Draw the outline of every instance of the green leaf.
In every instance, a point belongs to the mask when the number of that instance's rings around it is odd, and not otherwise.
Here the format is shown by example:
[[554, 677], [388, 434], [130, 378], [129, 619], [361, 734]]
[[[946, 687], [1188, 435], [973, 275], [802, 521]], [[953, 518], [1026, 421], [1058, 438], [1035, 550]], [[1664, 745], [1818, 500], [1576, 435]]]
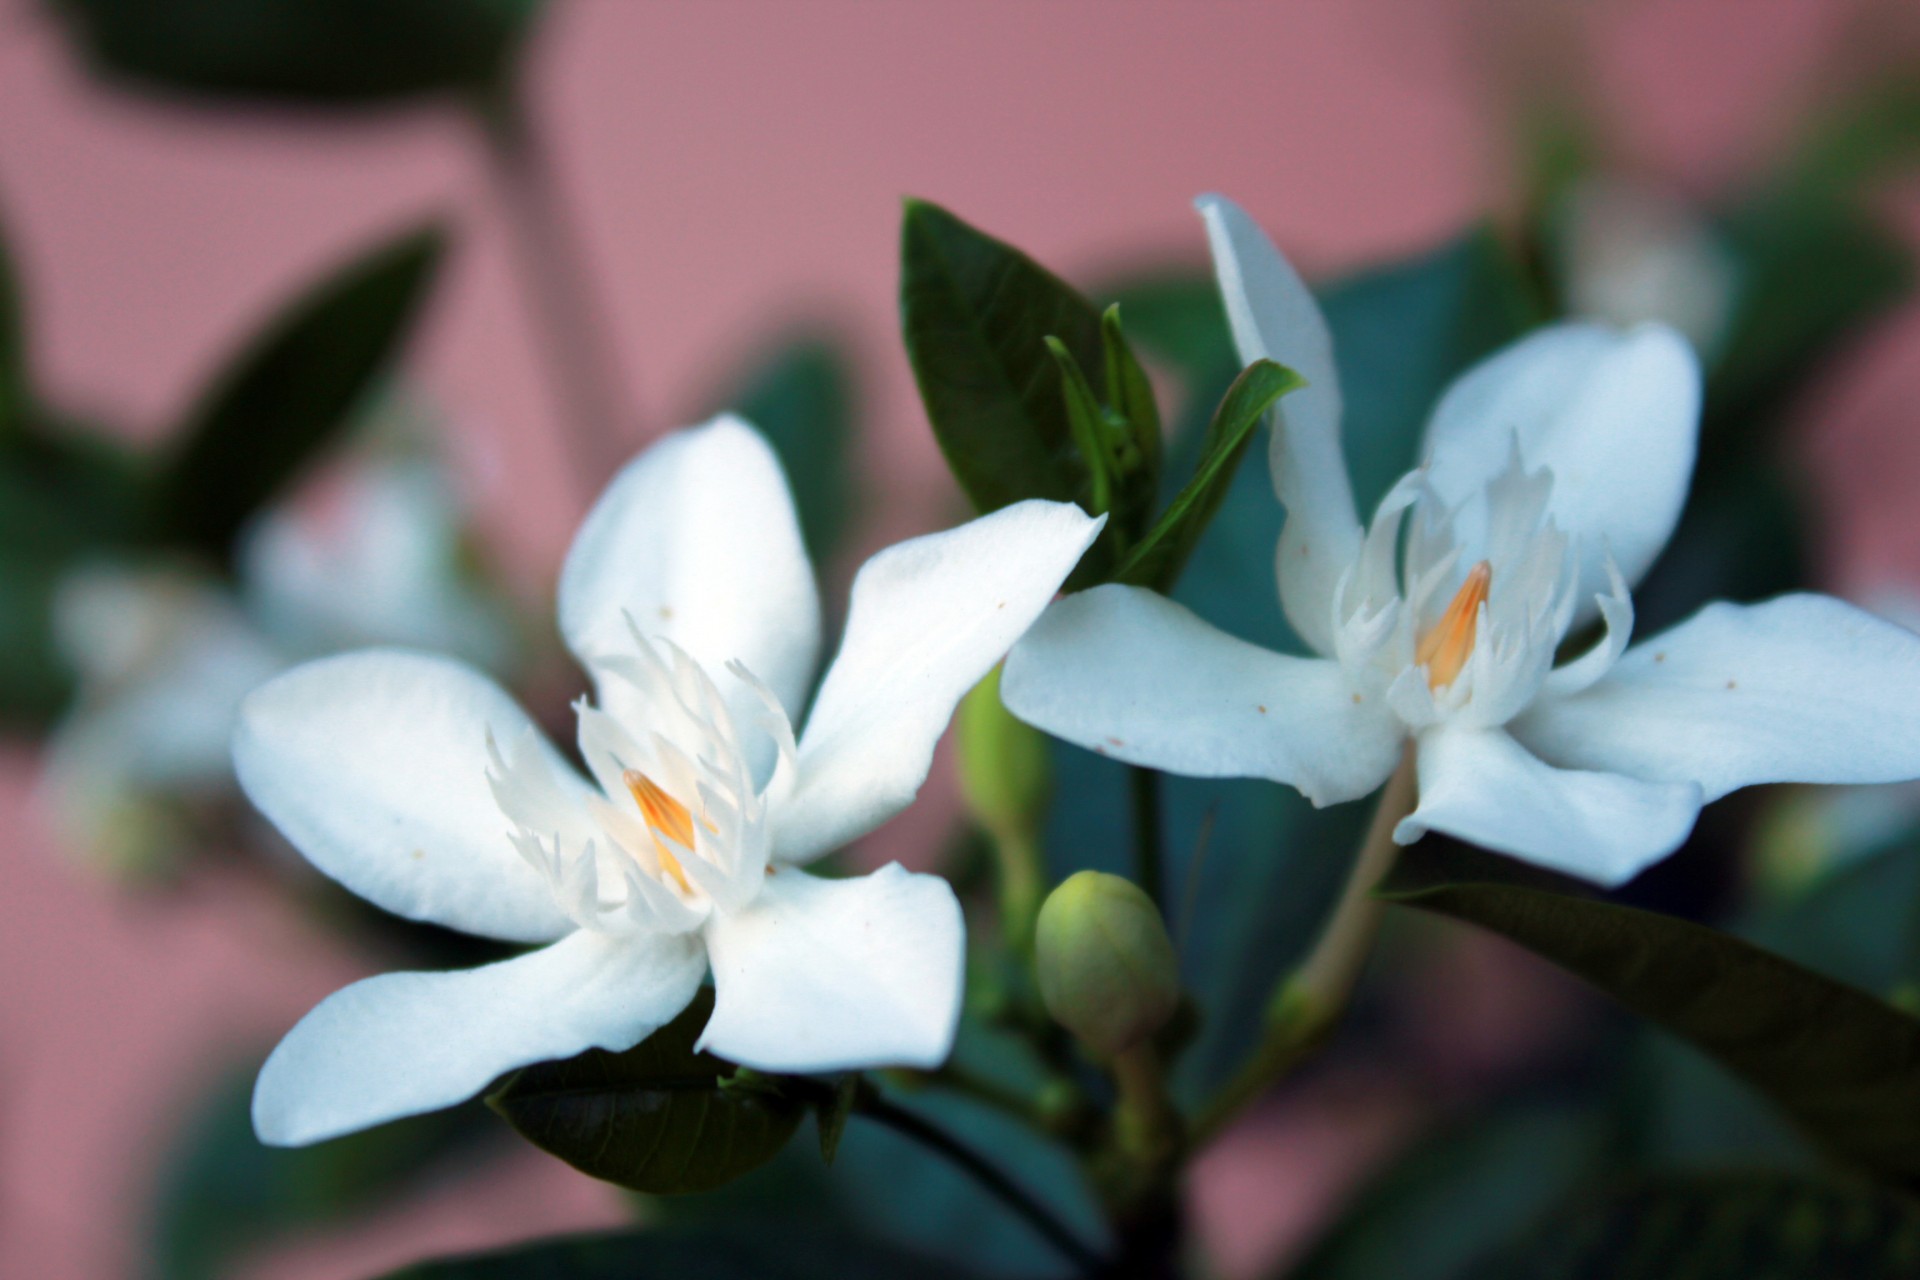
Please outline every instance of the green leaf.
[[858, 1073], [849, 1073], [840, 1080], [830, 1103], [819, 1106], [815, 1112], [822, 1161], [828, 1166], [832, 1165], [859, 1096], [862, 1081]]
[[1422, 1143], [1367, 1187], [1287, 1275], [1289, 1280], [1451, 1280], [1465, 1266], [1494, 1251], [1567, 1198], [1593, 1170], [1600, 1157], [1603, 1134], [1594, 1119], [1563, 1110], [1537, 1107], [1473, 1119]]
[[920, 1255], [839, 1232], [797, 1226], [736, 1223], [700, 1229], [662, 1228], [563, 1238], [472, 1257], [415, 1265], [390, 1274], [385, 1280], [778, 1280], [959, 1280], [965, 1273], [932, 1262]]
[[1601, 1195], [1542, 1224], [1525, 1242], [1467, 1273], [1462, 1280], [1839, 1280], [1898, 1280], [1920, 1274], [1920, 1208], [1904, 1196], [1851, 1184], [1778, 1174], [1748, 1173], [1698, 1177], [1654, 1177]]
[[1920, 1022], [1883, 1001], [1730, 935], [1680, 919], [1569, 894], [1552, 878], [1489, 854], [1458, 847], [1417, 847], [1405, 852], [1380, 892], [1384, 898], [1479, 925], [1516, 942], [1595, 985], [1633, 1012], [1686, 1040], [1767, 1097], [1833, 1156], [1887, 1179], [1920, 1186]]
[[1126, 428], [1134, 451], [1138, 456], [1137, 472], [1141, 478], [1146, 503], [1153, 502], [1162, 463], [1162, 423], [1151, 381], [1124, 335], [1119, 304], [1111, 304], [1101, 315], [1101, 329], [1107, 381], [1107, 401]]
[[1145, 537], [1133, 549], [1114, 574], [1115, 579], [1165, 592], [1172, 585], [1226, 496], [1234, 476], [1264, 415], [1283, 395], [1305, 384], [1295, 371], [1263, 359], [1246, 368], [1226, 392], [1209, 424], [1196, 470]]
[[206, 1280], [230, 1274], [242, 1255], [274, 1238], [319, 1227], [392, 1201], [410, 1182], [436, 1164], [457, 1154], [469, 1159], [498, 1131], [478, 1108], [466, 1107], [403, 1120], [306, 1148], [292, 1149], [264, 1147], [254, 1135], [249, 1104], [257, 1067], [224, 1078], [175, 1137], [153, 1187], [150, 1256], [153, 1274], [172, 1280]]
[[440, 229], [432, 228], [405, 235], [366, 255], [295, 301], [227, 368], [172, 437], [154, 478], [154, 516], [160, 535], [225, 560], [240, 529], [252, 515], [281, 494], [297, 475], [345, 431], [380, 379], [392, 367], [433, 280], [446, 241]]
[[1045, 343], [1060, 372], [1063, 402], [1071, 434], [1088, 476], [1089, 490], [1086, 507], [1095, 516], [1113, 512], [1117, 467], [1108, 439], [1111, 426], [1083, 371], [1063, 343], [1049, 334]]
[[542, 6], [539, 0], [166, 0], [52, 0], [52, 6], [97, 72], [148, 90], [309, 106], [370, 106], [429, 92], [482, 87], [497, 81], [510, 65]]
[[1094, 296], [1108, 300], [1125, 318], [1128, 337], [1152, 358], [1170, 366], [1191, 388], [1219, 377], [1224, 370], [1228, 377], [1239, 364], [1221, 297], [1211, 274], [1180, 269], [1163, 269], [1115, 280], [1094, 291]]
[[704, 988], [687, 1010], [635, 1047], [617, 1055], [596, 1049], [566, 1061], [533, 1065], [519, 1071], [487, 1097], [487, 1103], [529, 1141], [593, 1177], [652, 1194], [677, 1194], [715, 1189], [765, 1163], [784, 1147], [806, 1111], [802, 1101], [736, 1077], [734, 1066], [693, 1048], [714, 1007], [711, 988]]
[[1086, 502], [1091, 480], [1075, 439], [1059, 387], [1059, 372], [1044, 340], [1057, 337], [1083, 371], [1104, 368], [1100, 314], [1088, 300], [1019, 250], [980, 232], [936, 205], [908, 200], [903, 224], [901, 300], [903, 332], [909, 358], [933, 431], [961, 487], [979, 511], [985, 512], [1028, 498]]
[[852, 512], [857, 509], [853, 448], [857, 433], [851, 360], [841, 339], [822, 333], [800, 333], [774, 345], [773, 354], [724, 380], [728, 390], [707, 400], [715, 409], [730, 409], [748, 420], [766, 436], [782, 463], [792, 489], [806, 545], [816, 565], [830, 562], [841, 550]]

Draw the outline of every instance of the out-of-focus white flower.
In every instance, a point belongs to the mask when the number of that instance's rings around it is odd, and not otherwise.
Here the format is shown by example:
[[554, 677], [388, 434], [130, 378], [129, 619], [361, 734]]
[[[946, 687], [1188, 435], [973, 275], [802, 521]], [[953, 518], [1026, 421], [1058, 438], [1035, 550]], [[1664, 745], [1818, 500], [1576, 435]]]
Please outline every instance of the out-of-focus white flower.
[[1732, 313], [1739, 278], [1733, 255], [1708, 223], [1685, 202], [1649, 184], [1615, 176], [1595, 176], [1573, 187], [1558, 212], [1561, 265], [1568, 308], [1575, 314], [1624, 327], [1645, 323], [1661, 323], [1681, 332], [1707, 360], [1718, 351]]
[[265, 1142], [293, 1146], [457, 1102], [515, 1066], [635, 1043], [682, 1011], [711, 967], [717, 996], [703, 1046], [759, 1070], [806, 1072], [891, 1064], [935, 1065], [949, 1052], [962, 998], [963, 922], [947, 882], [892, 866], [857, 879], [818, 879], [799, 868], [880, 824], [913, 800], [954, 707], [1043, 609], [1102, 525], [1071, 505], [1031, 500], [880, 552], [856, 576], [844, 641], [795, 740], [819, 647], [820, 606], [784, 476], [767, 442], [740, 420], [727, 418], [665, 438], [618, 475], [579, 531], [559, 582], [559, 628], [594, 682], [595, 698], [577, 703], [579, 748], [591, 778], [576, 773], [505, 692], [468, 665], [391, 648], [323, 658], [279, 677], [248, 696], [233, 747], [246, 794], [317, 868], [387, 911], [540, 949], [469, 972], [383, 974], [336, 992], [289, 1033], [263, 1068], [254, 1097], [255, 1128]]
[[352, 645], [403, 643], [440, 647], [492, 667], [504, 662], [512, 649], [507, 617], [470, 578], [461, 562], [462, 517], [443, 472], [428, 460], [367, 458], [263, 516], [241, 539], [238, 592], [181, 566], [89, 565], [62, 583], [55, 602], [56, 641], [78, 679], [74, 707], [48, 740], [40, 793], [62, 845], [87, 865], [119, 877], [164, 870], [192, 812], [233, 792], [230, 738], [240, 702], [253, 687], [296, 662]]
[[[1224, 634], [1159, 594], [1105, 585], [1056, 604], [1009, 657], [1001, 686], [1008, 708], [1037, 727], [1126, 761], [1195, 776], [1263, 776], [1295, 786], [1317, 805], [1356, 798], [1382, 785], [1410, 740], [1417, 748], [1419, 803], [1394, 834], [1404, 844], [1432, 829], [1604, 884], [1619, 883], [1681, 844], [1703, 804], [1739, 787], [1767, 781], [1881, 782], [1920, 776], [1920, 637], [1829, 597], [1795, 594], [1750, 607], [1715, 603], [1676, 628], [1628, 650], [1633, 613], [1628, 591], [1664, 546], [1681, 513], [1695, 456], [1700, 389], [1696, 356], [1678, 333], [1653, 325], [1622, 332], [1590, 323], [1551, 326], [1471, 368], [1441, 398], [1426, 429], [1427, 462], [1393, 486], [1367, 529], [1358, 520], [1340, 444], [1341, 393], [1328, 329], [1302, 280], [1248, 217], [1225, 199], [1200, 201], [1237, 344], [1243, 359], [1273, 358], [1302, 372], [1308, 384], [1279, 404], [1270, 457], [1286, 517], [1278, 553], [1278, 587], [1286, 616], [1317, 658], [1282, 656]], [[1582, 655], [1556, 668], [1557, 649], [1572, 629], [1596, 617], [1602, 636]]]

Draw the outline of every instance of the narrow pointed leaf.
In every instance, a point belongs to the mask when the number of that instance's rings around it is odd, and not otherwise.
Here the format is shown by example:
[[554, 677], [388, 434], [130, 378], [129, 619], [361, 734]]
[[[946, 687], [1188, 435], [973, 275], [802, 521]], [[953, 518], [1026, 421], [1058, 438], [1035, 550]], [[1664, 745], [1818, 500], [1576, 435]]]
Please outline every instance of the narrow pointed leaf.
[[523, 1068], [487, 1097], [487, 1103], [529, 1141], [593, 1177], [655, 1195], [697, 1192], [720, 1186], [772, 1159], [789, 1140], [805, 1112], [805, 1104], [773, 1090], [735, 1083], [733, 1065], [692, 1049], [712, 1012], [712, 990], [706, 988], [687, 1010], [644, 1042], [620, 1054], [593, 1050], [572, 1059]]
[[1138, 483], [1150, 502], [1156, 496], [1163, 453], [1162, 422], [1150, 379], [1132, 350], [1123, 331], [1120, 307], [1117, 303], [1108, 306], [1100, 318], [1107, 377], [1107, 401], [1126, 423], [1130, 439], [1137, 454]]
[[1088, 495], [1089, 481], [1059, 390], [1057, 369], [1044, 341], [1049, 334], [1058, 338], [1084, 370], [1103, 367], [1100, 315], [1091, 302], [1024, 253], [972, 227], [937, 205], [909, 200], [903, 223], [901, 297], [903, 329], [908, 355], [931, 425], [953, 472], [975, 507], [983, 513], [1029, 497], [1078, 502]]
[[0, 443], [13, 438], [24, 427], [30, 396], [21, 298], [4, 226], [0, 224]]
[[426, 229], [385, 244], [297, 300], [227, 368], [174, 435], [168, 451], [159, 461], [153, 499], [159, 534], [225, 560], [240, 529], [252, 515], [276, 497], [345, 430], [384, 374], [391, 370], [434, 277], [446, 239], [438, 229]]
[[1116, 572], [1115, 580], [1166, 590], [1177, 577], [1227, 493], [1237, 469], [1265, 413], [1286, 393], [1305, 384], [1297, 372], [1263, 359], [1246, 368], [1227, 391], [1209, 426], [1202, 456], [1194, 474]]
[[1044, 341], [1059, 371], [1063, 404], [1068, 419], [1070, 432], [1087, 473], [1089, 490], [1085, 505], [1093, 515], [1107, 514], [1114, 508], [1115, 469], [1105, 437], [1108, 430], [1100, 405], [1083, 371], [1063, 343], [1050, 334]]
[[1677, 918], [1575, 895], [1557, 882], [1502, 858], [1458, 847], [1439, 851], [1416, 846], [1406, 852], [1380, 892], [1384, 898], [1486, 927], [1585, 979], [1639, 1015], [1686, 1040], [1768, 1098], [1830, 1155], [1884, 1179], [1920, 1188], [1920, 1021], [1878, 998], [1727, 934]]
[[1695, 1177], [1659, 1176], [1618, 1188], [1557, 1213], [1522, 1242], [1463, 1274], [1461, 1280], [1868, 1280], [1898, 1280], [1920, 1274], [1920, 1206], [1902, 1195], [1846, 1183], [1770, 1173], [1742, 1173]]

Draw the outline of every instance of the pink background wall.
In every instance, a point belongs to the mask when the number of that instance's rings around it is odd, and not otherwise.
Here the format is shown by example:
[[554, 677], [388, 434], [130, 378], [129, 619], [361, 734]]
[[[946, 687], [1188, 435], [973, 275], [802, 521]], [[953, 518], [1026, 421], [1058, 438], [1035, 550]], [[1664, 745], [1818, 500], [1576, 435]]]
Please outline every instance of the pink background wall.
[[[941, 201], [1073, 275], [1147, 255], [1197, 260], [1202, 248], [1187, 201], [1208, 188], [1235, 194], [1309, 267], [1338, 268], [1443, 236], [1499, 198], [1500, 142], [1484, 59], [1471, 54], [1466, 18], [1515, 7], [1387, 0], [1280, 3], [962, 0], [940, 5], [870, 0], [561, 0], [537, 50], [538, 108], [581, 222], [637, 410], [632, 443], [688, 414], [715, 374], [788, 318], [822, 313], [846, 324], [864, 355], [873, 475], [883, 479], [889, 532], [945, 522], [948, 493], [893, 336], [897, 200], [909, 192]], [[339, 125], [200, 113], [97, 90], [23, 0], [0, 5], [0, 201], [30, 297], [36, 366], [55, 397], [157, 431], [228, 348], [285, 292], [377, 234], [436, 211], [457, 221], [462, 242], [415, 363], [416, 377], [459, 425], [461, 455], [505, 554], [530, 591], [545, 590], [578, 510], [473, 142], [458, 119], [437, 110]], [[355, 968], [288, 912], [241, 885], [209, 884], [182, 901], [119, 900], [61, 866], [24, 804], [33, 762], [15, 749], [0, 765], [0, 1275], [92, 1277], [128, 1274], [146, 1158], [219, 1044], [270, 1038]], [[1672, 0], [1608, 7], [1590, 31], [1600, 85], [1639, 157], [1680, 180], [1706, 187], [1770, 136], [1848, 6], [1811, 0]], [[1816, 435], [1822, 475], [1862, 496], [1835, 531], [1834, 563], [1849, 582], [1920, 570], [1920, 540], [1898, 508], [1920, 474], [1903, 420], [1913, 402], [1916, 324], [1881, 346]], [[262, 1267], [276, 1275], [353, 1277], [427, 1253], [614, 1219], [611, 1195], [532, 1154], [409, 1215], [373, 1222], [350, 1243], [305, 1248]], [[1315, 1180], [1269, 1181], [1270, 1154], [1250, 1145], [1214, 1162], [1209, 1187], [1294, 1186], [1311, 1213]], [[1206, 1215], [1233, 1249], [1299, 1228], [1292, 1208]], [[1327, 1158], [1357, 1148], [1336, 1125]]]

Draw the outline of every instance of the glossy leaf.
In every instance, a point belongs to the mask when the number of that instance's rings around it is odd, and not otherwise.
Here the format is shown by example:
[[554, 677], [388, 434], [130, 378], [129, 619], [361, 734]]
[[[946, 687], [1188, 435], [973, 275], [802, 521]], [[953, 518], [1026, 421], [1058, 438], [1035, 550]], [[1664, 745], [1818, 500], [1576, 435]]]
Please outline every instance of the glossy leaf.
[[430, 229], [408, 234], [364, 256], [295, 301], [224, 372], [175, 434], [159, 463], [154, 492], [154, 518], [161, 536], [225, 559], [240, 528], [344, 433], [383, 375], [389, 372], [427, 295], [444, 248], [442, 232]]
[[1418, 1145], [1361, 1192], [1287, 1276], [1288, 1280], [1452, 1280], [1465, 1266], [1492, 1253], [1562, 1203], [1591, 1174], [1599, 1159], [1603, 1134], [1596, 1120], [1564, 1110], [1529, 1108], [1498, 1115], [1476, 1117]]
[[256, 1067], [223, 1079], [180, 1132], [158, 1170], [148, 1252], [154, 1274], [172, 1280], [206, 1280], [230, 1274], [241, 1256], [276, 1238], [330, 1224], [395, 1200], [415, 1179], [443, 1161], [456, 1156], [469, 1160], [498, 1133], [477, 1108], [464, 1107], [399, 1121], [303, 1149], [269, 1148], [254, 1135], [249, 1104]]
[[385, 1280], [959, 1280], [965, 1273], [932, 1262], [917, 1254], [839, 1232], [797, 1226], [735, 1223], [696, 1229], [659, 1228], [563, 1238], [460, 1259], [424, 1263], [391, 1273]]
[[805, 542], [815, 565], [831, 562], [842, 548], [856, 504], [857, 480], [853, 461], [857, 422], [852, 362], [842, 340], [824, 333], [802, 333], [773, 345], [773, 353], [724, 380], [726, 390], [706, 401], [711, 411], [732, 410], [753, 423], [772, 444], [792, 488]]
[[1496, 932], [1588, 981], [1640, 1016], [1691, 1043], [1768, 1098], [1833, 1156], [1888, 1180], [1920, 1186], [1920, 1021], [1869, 994], [1729, 935], [1681, 919], [1574, 895], [1551, 878], [1501, 858], [1463, 848], [1417, 846], [1405, 852], [1380, 893], [1389, 900], [1461, 919]]
[[1779, 1174], [1751, 1173], [1698, 1177], [1655, 1177], [1610, 1192], [1554, 1216], [1518, 1246], [1465, 1273], [1461, 1280], [1839, 1280], [1898, 1280], [1920, 1274], [1920, 1207], [1905, 1196], [1846, 1183]]
[[738, 1075], [732, 1065], [692, 1049], [712, 1012], [712, 991], [706, 988], [678, 1018], [635, 1047], [619, 1054], [593, 1050], [566, 1061], [533, 1065], [517, 1072], [487, 1097], [488, 1104], [530, 1142], [592, 1176], [632, 1189], [655, 1194], [680, 1194], [718, 1187], [767, 1162], [785, 1146], [806, 1111], [804, 1103]]
[[541, 7], [541, 0], [166, 0], [52, 0], [52, 5], [97, 71], [115, 79], [163, 92], [301, 105], [372, 105], [429, 92], [488, 86], [505, 74]]
[[1044, 341], [1049, 335], [1059, 339], [1083, 370], [1103, 370], [1100, 315], [1091, 302], [1024, 253], [972, 227], [935, 204], [908, 201], [902, 232], [901, 309], [906, 350], [934, 433], [961, 487], [982, 513], [1030, 497], [1076, 502], [1088, 498], [1089, 483], [1060, 392], [1058, 371]]
[[1246, 368], [1228, 389], [1209, 424], [1195, 473], [1115, 572], [1116, 580], [1166, 591], [1178, 577], [1201, 536], [1223, 502], [1237, 470], [1265, 414], [1285, 394], [1305, 384], [1297, 372], [1264, 359]]

